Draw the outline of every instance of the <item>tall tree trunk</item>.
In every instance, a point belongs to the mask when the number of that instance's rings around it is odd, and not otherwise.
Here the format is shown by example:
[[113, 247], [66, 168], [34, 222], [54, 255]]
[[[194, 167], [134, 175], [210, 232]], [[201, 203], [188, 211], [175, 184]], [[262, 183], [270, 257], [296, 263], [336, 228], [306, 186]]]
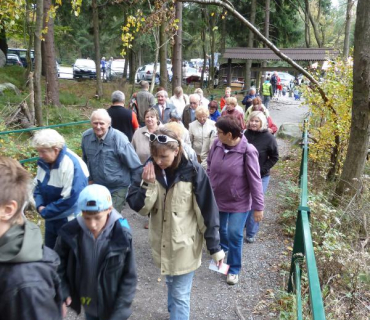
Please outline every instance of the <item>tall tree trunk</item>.
[[206, 65], [207, 61], [206, 46], [206, 30], [204, 27], [201, 33], [202, 44], [203, 62], [201, 74], [201, 83], [200, 85], [202, 89], [204, 86], [204, 80]]
[[[33, 21], [35, 21], [35, 18], [37, 5], [35, 9], [34, 2], [31, 0], [26, 0], [26, 12], [25, 25], [26, 23], [25, 29], [25, 33], [27, 33], [28, 37], [28, 45], [26, 54], [27, 68], [27, 75], [31, 72], [33, 68], [32, 66], [34, 62], [32, 61], [31, 56], [31, 48], [34, 47], [34, 43], [35, 37], [33, 36], [34, 32], [34, 28]], [[25, 41], [26, 43], [26, 34], [24, 34]]]
[[306, 47], [309, 48], [311, 47], [311, 43], [310, 26], [309, 15], [307, 9], [307, 7], [305, 7], [305, 37]]
[[225, 52], [226, 44], [226, 18], [224, 19], [222, 19], [221, 37], [221, 53], [223, 54]]
[[128, 51], [127, 55], [129, 62], [129, 83], [133, 85], [135, 84], [136, 65], [136, 64], [134, 52], [132, 48], [131, 47]]
[[0, 22], [0, 51], [1, 49], [6, 57], [7, 54], [8, 47], [7, 42], [6, 33], [4, 24]]
[[366, 0], [359, 0], [357, 6], [357, 10], [355, 30], [354, 51], [353, 86], [353, 96], [352, 113], [350, 137], [347, 153], [339, 183], [336, 190], [338, 194], [342, 194], [348, 188], [353, 191], [359, 186], [359, 179], [363, 173], [365, 165], [366, 155], [368, 150], [370, 131], [370, 56], [369, 52], [370, 34], [370, 21], [369, 17], [370, 7], [370, 1]]
[[[269, 39], [269, 34], [270, 16], [270, 0], [265, 0], [265, 12], [264, 31], [264, 36], [267, 38], [265, 39]], [[262, 66], [263, 67], [267, 67], [267, 61], [263, 61]], [[261, 90], [262, 92], [262, 87], [263, 81], [261, 81]], [[264, 70], [263, 73], [265, 76], [266, 78], [265, 72]], [[264, 47], [267, 47], [265, 43]], [[265, 81], [265, 78], [264, 79]]]
[[[252, 60], [247, 60], [246, 64], [245, 65], [244, 90], [248, 90], [251, 84], [251, 72]], [[250, 17], [250, 21], [253, 25], [255, 24], [256, 14], [257, 0], [252, 0], [250, 8], [251, 12]], [[250, 30], [249, 29], [248, 42], [248, 46], [249, 48], [253, 48], [254, 39], [254, 35], [252, 31]]]
[[43, 16], [43, 0], [37, 0], [36, 7], [36, 17], [34, 39], [34, 76], [35, 108], [35, 114], [38, 127], [43, 125], [42, 112], [42, 99], [41, 76], [42, 63], [41, 44], [42, 38]]
[[102, 83], [101, 72], [100, 64], [101, 60], [100, 48], [99, 33], [99, 16], [97, 0], [92, 0], [92, 4], [93, 24], [94, 41], [95, 53], [96, 73], [97, 81], [96, 94], [99, 98], [102, 97], [103, 93]]
[[209, 78], [208, 87], [209, 89], [213, 89], [215, 80], [214, 78], [215, 72], [215, 68], [214, 64], [215, 60], [215, 38], [214, 25], [214, 21], [213, 17], [211, 17], [210, 26], [210, 53], [209, 72]]
[[[312, 15], [311, 10], [310, 12], [309, 0], [305, 0], [305, 3], [306, 11], [308, 15], [308, 17], [311, 23], [313, 28], [314, 34], [317, 44], [319, 48], [323, 47], [324, 42], [323, 41], [320, 37], [320, 33], [319, 26], [317, 22]], [[319, 18], [320, 16], [320, 10], [318, 16]], [[319, 7], [320, 9], [320, 6]]]
[[173, 66], [172, 89], [173, 93], [176, 86], [181, 86], [182, 82], [182, 14], [183, 4], [180, 2], [176, 2], [175, 6], [176, 12], [176, 19], [178, 19], [178, 27], [177, 32], [174, 38], [173, 55], [172, 66]]
[[354, 0], [347, 0], [346, 22], [345, 27], [345, 36], [343, 50], [343, 59], [346, 61], [349, 55], [349, 49], [350, 35], [350, 31], [352, 19], [352, 9], [354, 2]]
[[[166, 22], [162, 20], [162, 23], [160, 27], [160, 47], [159, 51], [160, 67], [160, 86], [164, 87], [166, 90], [167, 86], [168, 77], [167, 66], [167, 43], [166, 26]], [[153, 71], [156, 72], [156, 70]]]
[[51, 104], [54, 106], [60, 106], [59, 95], [59, 86], [57, 70], [56, 65], [56, 60], [54, 38], [54, 19], [49, 16], [49, 12], [51, 5], [51, 0], [44, 0], [44, 29], [47, 28], [47, 32], [44, 36], [45, 40], [43, 43], [43, 61], [45, 62], [46, 88], [46, 98], [47, 104]]

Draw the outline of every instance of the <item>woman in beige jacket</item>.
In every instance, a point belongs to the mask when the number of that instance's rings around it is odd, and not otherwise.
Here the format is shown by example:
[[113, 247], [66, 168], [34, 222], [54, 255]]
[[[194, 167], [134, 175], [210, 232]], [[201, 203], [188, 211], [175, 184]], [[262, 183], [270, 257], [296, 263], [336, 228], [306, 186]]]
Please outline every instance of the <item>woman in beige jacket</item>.
[[192, 147], [197, 154], [198, 162], [201, 163], [201, 156], [203, 147], [205, 144], [209, 145], [209, 141], [216, 131], [215, 122], [209, 119], [209, 111], [207, 107], [199, 106], [195, 112], [196, 120], [189, 124], [189, 132], [191, 144]]
[[170, 313], [170, 320], [180, 319], [188, 320], [190, 313], [190, 296], [194, 271], [201, 265], [202, 247], [205, 238], [207, 248], [218, 266], [222, 265], [224, 254], [219, 242], [219, 220], [218, 209], [209, 180], [205, 172], [198, 163], [194, 163], [185, 156], [181, 143], [175, 133], [165, 128], [160, 128], [156, 133], [150, 135], [151, 160], [144, 168], [141, 181], [134, 181], [130, 187], [127, 198], [131, 208], [142, 215], [150, 215], [150, 241], [154, 262], [160, 268], [161, 274], [166, 276], [166, 282], [168, 289], [168, 309]]

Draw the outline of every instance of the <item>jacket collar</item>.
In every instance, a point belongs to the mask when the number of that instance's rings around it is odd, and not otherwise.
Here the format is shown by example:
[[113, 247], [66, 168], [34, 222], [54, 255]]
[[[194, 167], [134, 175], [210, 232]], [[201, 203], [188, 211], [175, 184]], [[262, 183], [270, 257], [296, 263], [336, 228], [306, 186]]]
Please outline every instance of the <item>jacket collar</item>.
[[51, 170], [50, 169], [58, 169], [59, 167], [61, 162], [66, 154], [67, 148], [65, 145], [60, 151], [58, 156], [53, 164], [52, 168], [50, 166], [50, 165], [43, 160], [41, 159], [38, 160], [37, 164], [43, 169], [47, 171]]
[[[248, 142], [245, 136], [243, 134], [240, 141], [237, 145], [230, 149], [230, 152], [235, 152], [244, 154], [248, 145]], [[225, 146], [221, 143], [221, 141], [217, 139], [216, 146], [217, 147], [221, 148], [224, 150], [225, 150]]]

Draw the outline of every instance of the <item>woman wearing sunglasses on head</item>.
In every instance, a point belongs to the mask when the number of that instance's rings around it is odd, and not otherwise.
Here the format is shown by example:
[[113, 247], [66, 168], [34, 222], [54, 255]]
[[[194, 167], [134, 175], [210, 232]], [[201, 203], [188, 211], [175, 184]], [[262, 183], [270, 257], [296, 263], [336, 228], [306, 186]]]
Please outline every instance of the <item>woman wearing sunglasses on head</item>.
[[166, 275], [166, 282], [168, 290], [168, 310], [170, 314], [170, 320], [189, 320], [190, 308], [190, 294], [194, 272], [201, 264], [203, 242], [205, 238], [207, 248], [218, 266], [222, 265], [224, 253], [220, 246], [218, 209], [209, 180], [205, 172], [199, 164], [189, 160], [184, 152], [180, 141], [175, 133], [165, 128], [161, 128], [149, 136], [151, 156], [144, 168], [141, 181], [134, 181], [129, 190], [127, 200], [132, 209], [143, 215], [150, 215], [150, 239], [153, 258], [162, 275]]

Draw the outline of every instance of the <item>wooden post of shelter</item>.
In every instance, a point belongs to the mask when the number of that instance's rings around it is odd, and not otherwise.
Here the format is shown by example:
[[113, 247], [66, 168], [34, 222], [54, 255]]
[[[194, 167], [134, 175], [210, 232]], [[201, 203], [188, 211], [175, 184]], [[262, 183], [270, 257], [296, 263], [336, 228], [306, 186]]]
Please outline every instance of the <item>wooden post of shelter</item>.
[[232, 69], [231, 71], [232, 67], [232, 59], [229, 58], [228, 61], [227, 82], [227, 86], [230, 87], [231, 87], [231, 75]]

